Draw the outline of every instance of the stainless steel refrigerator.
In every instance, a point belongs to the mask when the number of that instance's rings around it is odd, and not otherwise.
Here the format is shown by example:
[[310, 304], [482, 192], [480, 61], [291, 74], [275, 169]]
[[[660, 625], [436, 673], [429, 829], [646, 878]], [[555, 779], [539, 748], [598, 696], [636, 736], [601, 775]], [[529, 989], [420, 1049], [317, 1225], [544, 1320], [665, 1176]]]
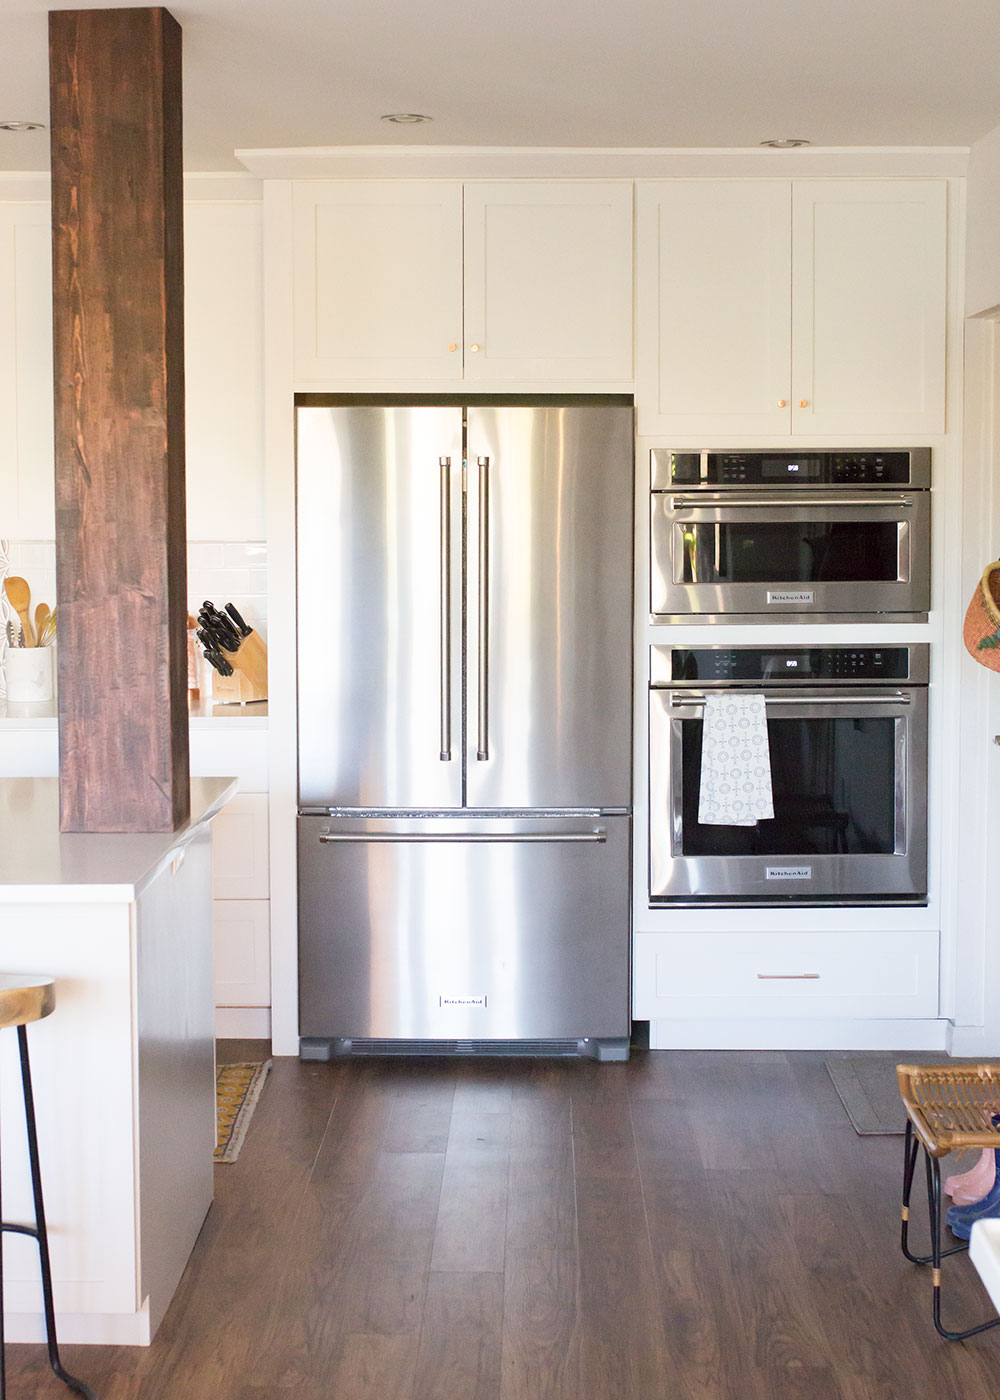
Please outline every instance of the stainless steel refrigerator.
[[563, 1053], [625, 1058], [629, 1033], [631, 782], [633, 413], [622, 399], [348, 404], [307, 396], [297, 408], [300, 1049], [305, 1058], [344, 1053]]

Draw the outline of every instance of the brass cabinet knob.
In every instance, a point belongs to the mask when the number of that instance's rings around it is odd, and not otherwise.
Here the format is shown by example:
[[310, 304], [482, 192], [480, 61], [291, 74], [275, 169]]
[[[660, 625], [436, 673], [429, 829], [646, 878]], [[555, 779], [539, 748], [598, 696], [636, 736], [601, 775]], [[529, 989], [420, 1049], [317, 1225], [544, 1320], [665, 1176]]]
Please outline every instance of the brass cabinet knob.
[[470, 351], [474, 353], [479, 352], [480, 348], [479, 344], [470, 344]]
[[805, 408], [808, 404], [808, 400], [804, 399], [798, 400], [798, 406], [801, 408]]
[[449, 343], [448, 348], [449, 352], [455, 352], [458, 348], [456, 343]]
[[777, 402], [777, 407], [784, 409], [787, 405], [787, 400], [783, 399], [779, 399]]

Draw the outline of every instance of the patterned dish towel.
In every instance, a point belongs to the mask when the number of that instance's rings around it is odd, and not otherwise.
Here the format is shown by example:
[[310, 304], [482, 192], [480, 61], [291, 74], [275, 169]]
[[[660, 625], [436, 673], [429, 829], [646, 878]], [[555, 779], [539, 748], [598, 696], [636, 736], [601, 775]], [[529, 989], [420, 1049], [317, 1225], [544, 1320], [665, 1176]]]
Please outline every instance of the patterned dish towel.
[[698, 821], [702, 824], [752, 826], [759, 820], [774, 818], [771, 773], [764, 695], [758, 694], [740, 694], [728, 693], [705, 696]]

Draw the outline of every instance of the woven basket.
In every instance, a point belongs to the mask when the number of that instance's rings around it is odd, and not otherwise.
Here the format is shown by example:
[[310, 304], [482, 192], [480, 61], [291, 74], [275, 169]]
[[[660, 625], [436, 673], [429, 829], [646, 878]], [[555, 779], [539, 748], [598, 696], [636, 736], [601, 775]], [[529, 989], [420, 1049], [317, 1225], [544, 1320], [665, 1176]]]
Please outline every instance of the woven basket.
[[963, 631], [964, 644], [974, 659], [984, 666], [995, 671], [1000, 671], [1000, 559], [988, 565], [982, 576], [967, 610]]

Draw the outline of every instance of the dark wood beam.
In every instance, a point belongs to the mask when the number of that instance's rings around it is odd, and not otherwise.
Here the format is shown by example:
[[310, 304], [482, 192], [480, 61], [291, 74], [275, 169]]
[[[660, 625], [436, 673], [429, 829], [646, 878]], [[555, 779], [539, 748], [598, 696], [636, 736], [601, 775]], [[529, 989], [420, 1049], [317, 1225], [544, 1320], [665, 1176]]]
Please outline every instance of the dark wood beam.
[[59, 713], [61, 825], [63, 831], [144, 832], [173, 830], [187, 818], [189, 805], [186, 658], [181, 69], [181, 29], [164, 8], [54, 11], [49, 14], [53, 240]]

